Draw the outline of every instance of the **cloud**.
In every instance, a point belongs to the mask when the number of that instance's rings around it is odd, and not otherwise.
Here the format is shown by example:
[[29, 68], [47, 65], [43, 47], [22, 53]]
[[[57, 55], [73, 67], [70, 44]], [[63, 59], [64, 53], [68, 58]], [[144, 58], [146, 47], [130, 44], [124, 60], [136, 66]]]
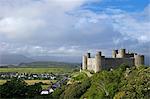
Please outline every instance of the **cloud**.
[[0, 52], [7, 53], [14, 53], [12, 54], [17, 53], [15, 54], [20, 53], [20, 54], [22, 53], [28, 56], [49, 56], [47, 55], [56, 56], [78, 56], [82, 54], [83, 53], [80, 49], [79, 46], [61, 46], [53, 48], [45, 47], [34, 45], [26, 45], [22, 46], [17, 44], [12, 44], [4, 42], [1, 42], [0, 45], [2, 48], [1, 47]]
[[88, 9], [84, 9], [82, 5], [87, 6], [92, 6], [89, 4], [94, 3], [100, 2], [103, 0], [2, 0], [0, 3], [0, 43], [1, 41], [0, 48], [1, 46], [0, 52], [6, 52], [19, 53], [32, 56], [41, 55], [62, 55], [81, 56], [82, 52], [88, 51], [95, 52], [93, 51], [101, 50], [105, 52], [105, 55], [110, 55], [113, 48], [117, 48], [124, 47], [128, 49], [142, 48], [138, 51], [145, 54], [149, 48], [147, 44], [150, 42], [148, 38], [150, 35], [149, 31], [150, 31], [149, 27], [150, 23], [149, 20], [150, 18], [148, 13], [149, 11], [149, 6], [145, 7], [144, 11], [138, 12], [129, 12], [122, 10], [118, 8], [117, 9], [113, 8], [103, 8], [103, 11], [95, 11]]
[[32, 19], [20, 18], [16, 18], [18, 19], [11, 17], [6, 17], [8, 18], [4, 18], [0, 20], [0, 33], [6, 34], [5, 35], [9, 38], [15, 38], [28, 37], [34, 33], [37, 29], [42, 27], [44, 24], [45, 23], [41, 20]]
[[[5, 1], [0, 1], [0, 14], [1, 12], [0, 19], [0, 34], [4, 34], [5, 36], [9, 38], [13, 38], [17, 39], [19, 38], [23, 39], [25, 37], [29, 37], [36, 32], [42, 30], [43, 33], [47, 33], [47, 30], [51, 31], [52, 29], [54, 35], [51, 37], [61, 35], [61, 33], [59, 33], [55, 30], [61, 29], [59, 30], [63, 32], [68, 27], [66, 26], [72, 25], [74, 18], [71, 17], [66, 14], [69, 10], [70, 11], [77, 9], [83, 4], [89, 2], [95, 2], [98, 0], [70, 0], [72, 1], [66, 0], [23, 0], [20, 1], [16, 0], [3, 0]], [[42, 26], [46, 25], [45, 26], [45, 27]]]
[[[131, 15], [133, 14], [123, 13], [125, 14], [121, 14], [112, 16], [114, 21], [114, 29], [119, 31], [122, 35], [129, 37], [132, 39], [136, 39], [140, 42], [142, 43], [143, 42], [150, 42], [149, 38], [148, 38], [150, 35], [150, 30], [149, 25], [150, 27], [150, 20], [149, 22], [150, 17], [141, 20], [137, 17], [133, 15], [135, 14]], [[138, 17], [140, 15], [139, 13]], [[137, 15], [136, 13], [135, 15]], [[143, 17], [142, 15], [141, 17]]]

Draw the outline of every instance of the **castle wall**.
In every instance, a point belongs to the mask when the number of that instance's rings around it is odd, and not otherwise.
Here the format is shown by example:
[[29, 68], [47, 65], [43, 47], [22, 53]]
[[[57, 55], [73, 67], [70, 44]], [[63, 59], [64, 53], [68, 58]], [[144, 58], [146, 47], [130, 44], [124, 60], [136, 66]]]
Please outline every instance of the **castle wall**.
[[102, 70], [104, 65], [105, 67], [105, 61], [106, 61], [104, 56], [102, 56], [101, 61], [101, 68]]
[[121, 53], [115, 54], [115, 52], [112, 53], [112, 58], [129, 58], [134, 57], [134, 53], [123, 53], [123, 51], [121, 55]]
[[107, 69], [114, 68], [121, 65], [122, 64], [126, 64], [130, 66], [133, 66], [134, 64], [134, 59], [132, 58], [105, 58], [105, 62], [102, 66], [102, 69]]
[[87, 70], [94, 70], [95, 68], [95, 58], [88, 58], [87, 61]]
[[125, 57], [127, 58], [134, 57], [134, 53], [126, 53]]
[[135, 61], [135, 66], [145, 65], [144, 64], [144, 55], [134, 55]]

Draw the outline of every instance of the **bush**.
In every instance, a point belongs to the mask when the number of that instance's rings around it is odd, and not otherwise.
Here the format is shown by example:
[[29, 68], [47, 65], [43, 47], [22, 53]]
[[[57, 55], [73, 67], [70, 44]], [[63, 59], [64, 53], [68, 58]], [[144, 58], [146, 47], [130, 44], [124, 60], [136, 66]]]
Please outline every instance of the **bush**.
[[76, 83], [72, 85], [69, 85], [66, 89], [61, 96], [62, 99], [77, 99], [81, 97], [87, 90], [90, 86], [90, 80], [88, 79], [84, 79], [86, 80], [81, 83]]
[[20, 79], [10, 79], [12, 80], [8, 81], [2, 85], [1, 84], [0, 90], [0, 94], [1, 98], [20, 98], [21, 96], [21, 98], [25, 97], [23, 98], [28, 97], [33, 97], [40, 94], [40, 93], [42, 89], [41, 85], [37, 83], [34, 85], [32, 85], [28, 86], [27, 83], [24, 83], [26, 82]]

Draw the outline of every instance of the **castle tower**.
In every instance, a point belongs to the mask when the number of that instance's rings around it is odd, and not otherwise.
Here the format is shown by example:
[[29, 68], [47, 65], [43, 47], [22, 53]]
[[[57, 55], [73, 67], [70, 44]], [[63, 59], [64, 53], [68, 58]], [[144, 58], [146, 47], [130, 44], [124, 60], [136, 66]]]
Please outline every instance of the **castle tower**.
[[90, 53], [87, 53], [87, 58], [91, 58], [91, 57]]
[[120, 53], [120, 58], [124, 58], [126, 54], [126, 53], [125, 49], [120, 49], [119, 55]]
[[93, 71], [98, 72], [101, 70], [101, 52], [97, 52], [95, 58], [95, 70]]
[[117, 50], [113, 50], [112, 53], [112, 58], [116, 58], [117, 52]]
[[135, 66], [145, 65], [144, 64], [144, 55], [136, 55], [135, 53], [134, 57], [135, 61], [134, 59]]
[[82, 68], [83, 70], [87, 69], [87, 56], [85, 55], [83, 55], [82, 62]]

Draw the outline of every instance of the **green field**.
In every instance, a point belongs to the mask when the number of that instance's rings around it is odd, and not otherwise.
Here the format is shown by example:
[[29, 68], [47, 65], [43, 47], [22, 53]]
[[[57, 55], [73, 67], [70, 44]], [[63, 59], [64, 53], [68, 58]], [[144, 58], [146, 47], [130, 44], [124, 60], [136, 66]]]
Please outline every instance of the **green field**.
[[4, 84], [4, 82], [5, 84], [7, 80], [0, 80], [0, 85]]
[[[33, 84], [41, 82], [48, 85], [52, 85], [51, 84], [56, 82], [56, 80], [25, 80], [25, 82], [29, 85], [33, 85]], [[2, 84], [6, 83], [7, 80], [0, 80], [0, 85], [2, 85]]]
[[72, 71], [72, 68], [67, 68], [55, 67], [57, 68], [53, 67], [49, 67], [51, 68], [0, 68], [0, 72], [12, 72], [25, 73], [67, 73]]
[[[50, 86], [53, 85], [51, 84], [56, 82], [56, 80], [25, 80], [25, 82], [29, 85], [35, 85], [33, 84], [41, 82], [45, 84], [46, 85], [42, 85], [42, 89], [46, 89]], [[5, 84], [7, 80], [0, 80], [0, 85], [4, 84], [4, 82]]]

